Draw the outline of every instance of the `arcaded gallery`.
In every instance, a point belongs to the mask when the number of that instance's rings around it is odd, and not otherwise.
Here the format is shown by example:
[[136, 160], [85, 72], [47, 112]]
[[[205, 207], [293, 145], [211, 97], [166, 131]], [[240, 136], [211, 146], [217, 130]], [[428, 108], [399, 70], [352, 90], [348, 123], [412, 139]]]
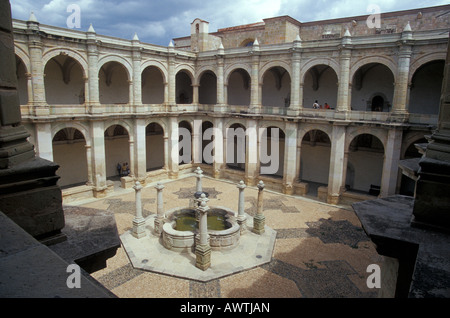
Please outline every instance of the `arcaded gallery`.
[[[279, 216], [266, 214], [267, 224], [278, 231], [274, 257], [298, 270], [318, 270], [326, 267], [324, 259], [303, 255], [302, 263], [294, 261], [303, 250], [294, 255], [283, 242], [300, 238], [292, 228], [310, 228], [326, 219], [320, 212], [304, 223], [296, 224], [297, 212], [302, 212], [303, 203], [293, 203], [294, 198], [335, 211], [331, 219], [342, 221], [353, 203], [398, 196], [414, 197], [417, 177], [406, 163], [417, 162], [423, 155], [428, 138], [437, 128], [447, 53], [450, 5], [382, 13], [382, 25], [378, 28], [369, 28], [364, 16], [301, 23], [290, 16], [271, 17], [255, 23], [210, 31], [208, 22], [198, 18], [185, 28], [187, 36], [168, 40], [168, 47], [141, 42], [137, 33], [125, 39], [96, 34], [94, 22], [86, 32], [41, 24], [33, 13], [27, 21], [13, 19], [14, 48], [22, 122], [38, 157], [57, 163], [63, 206], [83, 202], [97, 202], [96, 208], [107, 209], [117, 202], [110, 199], [119, 194], [134, 196], [137, 182], [142, 186], [144, 213], [156, 212], [156, 184], [163, 184], [166, 208], [190, 196], [184, 192], [200, 170], [211, 201], [228, 191], [213, 182], [232, 184], [232, 193], [221, 200], [239, 201], [236, 186], [241, 181], [247, 186], [246, 209], [258, 209], [258, 185], [263, 184], [267, 199], [264, 209], [279, 211]], [[273, 263], [263, 269], [269, 282], [280, 276], [289, 281], [280, 297], [374, 296], [352, 277], [353, 294], [323, 294], [282, 273]], [[219, 279], [220, 297], [243, 297], [238, 291], [229, 287], [233, 275]], [[107, 287], [121, 297], [134, 296], [126, 293], [124, 283]], [[367, 266], [346, 260], [356, 272], [364, 274]], [[189, 286], [186, 297], [202, 296]], [[259, 297], [255, 282], [250, 296]], [[362, 250], [358, 242], [349, 251]], [[324, 245], [315, 249], [329, 254]], [[178, 180], [180, 185], [175, 189], [169, 185]], [[349, 216], [348, 224], [357, 222]]]

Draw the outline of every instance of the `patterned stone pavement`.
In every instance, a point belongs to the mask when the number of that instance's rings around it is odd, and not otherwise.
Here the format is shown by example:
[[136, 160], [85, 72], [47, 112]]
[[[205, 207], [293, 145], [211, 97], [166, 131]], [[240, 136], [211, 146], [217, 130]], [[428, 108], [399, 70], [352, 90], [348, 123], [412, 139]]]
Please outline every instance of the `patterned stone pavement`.
[[[369, 289], [366, 285], [368, 274], [366, 270], [369, 264], [381, 265], [383, 258], [376, 253], [375, 248], [362, 229], [358, 219], [350, 208], [332, 206], [300, 197], [283, 195], [265, 190], [264, 199], [264, 214], [266, 218], [266, 224], [277, 232], [275, 246], [271, 262], [243, 272], [206, 282], [193, 281], [145, 271], [133, 268], [123, 248], [119, 249], [115, 257], [108, 260], [106, 268], [91, 275], [119, 297], [182, 298], [203, 298], [207, 297], [222, 298], [294, 298], [298, 297], [319, 298], [337, 298], [346, 297], [357, 298], [377, 297], [378, 290]], [[113, 211], [115, 216], [120, 235], [131, 228], [135, 210], [135, 194], [132, 190], [117, 196], [80, 203], [80, 206]], [[204, 190], [210, 193], [209, 205], [223, 206], [237, 210], [238, 198], [238, 190], [236, 184], [204, 177], [202, 181]], [[174, 207], [187, 206], [191, 197], [195, 191], [195, 176], [178, 180], [165, 182], [163, 193], [165, 211]], [[142, 202], [144, 217], [156, 212], [156, 191], [153, 184], [142, 189]], [[253, 216], [256, 211], [257, 188], [248, 186], [245, 190], [245, 212]]]

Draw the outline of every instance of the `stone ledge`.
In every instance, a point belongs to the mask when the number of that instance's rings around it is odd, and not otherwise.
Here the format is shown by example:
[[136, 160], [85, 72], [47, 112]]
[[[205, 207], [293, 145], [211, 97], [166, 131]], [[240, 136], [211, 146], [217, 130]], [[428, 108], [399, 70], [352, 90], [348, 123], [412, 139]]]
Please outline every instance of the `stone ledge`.
[[0, 297], [5, 298], [107, 298], [115, 296], [94, 280], [81, 269], [81, 288], [75, 288], [71, 289], [66, 286], [67, 279], [71, 273], [67, 272], [68, 263], [46, 246], [41, 244], [0, 211], [0, 231], [1, 235], [0, 246]]

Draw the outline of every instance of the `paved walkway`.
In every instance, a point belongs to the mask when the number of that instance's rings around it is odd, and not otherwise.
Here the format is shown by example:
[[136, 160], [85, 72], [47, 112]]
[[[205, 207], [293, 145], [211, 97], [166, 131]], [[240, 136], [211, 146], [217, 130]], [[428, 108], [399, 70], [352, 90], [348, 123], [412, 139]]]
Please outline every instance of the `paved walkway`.
[[[377, 291], [367, 288], [366, 281], [369, 274], [366, 270], [369, 264], [381, 264], [383, 258], [378, 255], [373, 244], [365, 234], [356, 215], [351, 208], [337, 207], [300, 197], [288, 196], [265, 190], [264, 197], [264, 214], [266, 218], [266, 225], [276, 231], [276, 239], [271, 262], [235, 274], [204, 282], [136, 269], [131, 264], [126, 252], [122, 246], [114, 257], [108, 260], [106, 268], [91, 275], [119, 297], [184, 298], [202, 298], [206, 297], [229, 298], [334, 297], [377, 297]], [[119, 234], [123, 234], [130, 230], [135, 211], [135, 194], [132, 188], [129, 192], [106, 198], [81, 202], [79, 206], [114, 211]], [[238, 202], [238, 191], [236, 184], [204, 177], [202, 181], [204, 190], [210, 194], [208, 205], [224, 206], [236, 210]], [[187, 206], [195, 190], [196, 177], [188, 177], [180, 180], [165, 182], [163, 193], [165, 210], [181, 206]], [[156, 191], [152, 184], [142, 190], [142, 201], [144, 218], [156, 213]], [[245, 190], [245, 212], [253, 217], [256, 212], [257, 188], [248, 186]]]

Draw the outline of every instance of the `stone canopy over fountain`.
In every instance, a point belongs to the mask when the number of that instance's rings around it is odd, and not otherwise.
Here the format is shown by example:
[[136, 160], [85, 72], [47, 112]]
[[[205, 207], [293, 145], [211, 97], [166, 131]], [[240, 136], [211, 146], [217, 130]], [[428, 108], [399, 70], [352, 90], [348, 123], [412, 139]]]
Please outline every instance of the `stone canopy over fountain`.
[[154, 187], [157, 191], [157, 213], [146, 218], [142, 217], [141, 191], [143, 187], [137, 181], [134, 187], [136, 194], [136, 213], [131, 230], [121, 235], [121, 241], [133, 267], [172, 276], [202, 281], [207, 281], [232, 274], [270, 262], [277, 232], [265, 225], [265, 220], [262, 210], [262, 196], [264, 188], [262, 181], [258, 184], [258, 200], [256, 217], [252, 217], [244, 212], [244, 191], [246, 186], [242, 180], [237, 186], [238, 190], [237, 211], [221, 206], [209, 205], [208, 193], [203, 191], [202, 186], [203, 171], [198, 166], [194, 174], [196, 178], [196, 191], [187, 206], [177, 207], [164, 212], [163, 199], [164, 184], [159, 183]]

